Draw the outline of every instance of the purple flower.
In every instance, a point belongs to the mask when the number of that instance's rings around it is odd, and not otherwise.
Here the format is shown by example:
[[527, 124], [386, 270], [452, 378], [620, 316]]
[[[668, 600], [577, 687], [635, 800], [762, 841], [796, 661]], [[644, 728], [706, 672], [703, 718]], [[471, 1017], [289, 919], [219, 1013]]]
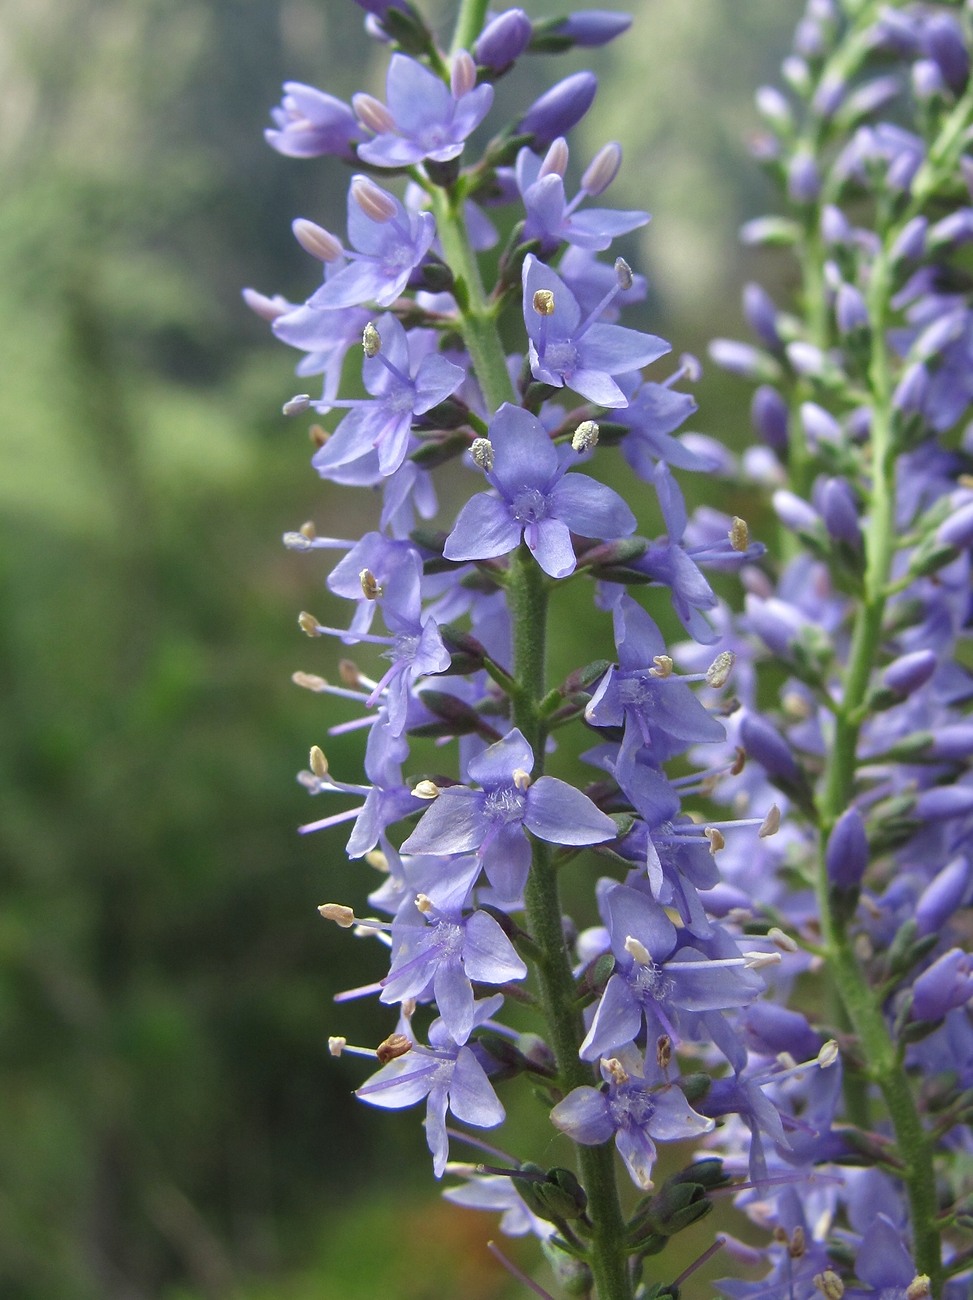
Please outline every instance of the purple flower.
[[393, 953], [389, 974], [383, 981], [382, 1002], [402, 1002], [409, 998], [420, 999], [430, 989], [435, 999], [445, 1030], [458, 1045], [466, 1042], [473, 1028], [475, 1003], [471, 981], [495, 985], [524, 978], [528, 970], [496, 920], [483, 910], [463, 915], [469, 893], [481, 866], [476, 858], [466, 862], [452, 860], [428, 893], [420, 893], [412, 906], [392, 925]]
[[312, 463], [322, 477], [327, 478], [331, 470], [359, 459], [374, 449], [378, 455], [378, 466], [382, 475], [390, 475], [398, 469], [407, 455], [413, 419], [429, 411], [453, 392], [465, 378], [465, 372], [437, 352], [427, 350], [416, 365], [415, 354], [435, 344], [435, 335], [429, 331], [414, 331], [408, 335], [394, 316], [387, 314], [377, 319], [372, 332], [380, 349], [371, 356], [367, 350], [362, 369], [363, 383], [373, 400], [365, 399], [316, 403], [317, 409], [347, 406], [352, 408], [328, 440], [314, 456]]
[[[356, 252], [347, 254], [350, 264], [331, 276], [309, 301], [308, 306], [333, 310], [374, 302], [383, 307], [390, 306], [403, 292], [411, 274], [428, 252], [435, 236], [435, 222], [431, 212], [409, 213], [397, 199], [362, 175], [353, 179], [348, 199], [348, 236]], [[368, 215], [361, 205], [363, 201], [374, 215]]]
[[[503, 1122], [505, 1113], [472, 1047], [455, 1043], [441, 1019], [433, 1022], [429, 1031], [429, 1046], [416, 1043], [409, 1052], [387, 1064], [356, 1090], [356, 1096], [372, 1105], [396, 1110], [416, 1104], [425, 1098], [427, 1105], [425, 1125], [427, 1141], [433, 1156], [435, 1176], [442, 1177], [448, 1158], [448, 1139], [445, 1123], [447, 1107], [459, 1121], [476, 1127], [491, 1128]], [[480, 1025], [500, 1008], [504, 999], [499, 994], [474, 1005], [473, 1026]]]
[[389, 118], [388, 129], [377, 134], [375, 138], [359, 146], [359, 158], [378, 167], [405, 167], [427, 159], [437, 162], [446, 162], [459, 156], [465, 141], [486, 115], [493, 101], [493, 87], [485, 83], [456, 97], [445, 82], [418, 62], [401, 54], [393, 54], [388, 69], [386, 91]]
[[265, 137], [270, 145], [280, 153], [292, 157], [306, 158], [334, 154], [350, 161], [354, 156], [354, 145], [362, 136], [362, 130], [349, 105], [310, 86], [297, 82], [285, 82], [282, 104], [271, 112], [276, 127], [265, 130]]
[[489, 448], [482, 448], [487, 477], [496, 492], [475, 495], [462, 509], [444, 547], [444, 557], [454, 560], [488, 559], [511, 553], [523, 538], [543, 570], [553, 578], [565, 577], [576, 569], [576, 559], [570, 536], [572, 532], [605, 540], [627, 535], [635, 529], [635, 517], [616, 492], [581, 473], [566, 474], [570, 452], [560, 455], [538, 419], [521, 408], [504, 403], [490, 425]]
[[524, 831], [550, 843], [576, 845], [601, 843], [616, 837], [616, 824], [584, 794], [557, 778], [543, 776], [531, 784], [529, 775], [534, 765], [533, 750], [516, 728], [469, 763], [468, 775], [483, 788], [476, 790], [454, 785], [443, 789], [402, 847], [405, 853], [432, 853], [446, 856], [477, 851], [492, 884], [503, 899], [512, 901], [520, 898], [529, 870], [532, 852]]
[[[515, 175], [526, 213], [523, 241], [538, 240], [542, 256], [550, 256], [564, 243], [595, 251], [607, 249], [614, 238], [647, 224], [649, 217], [645, 212], [594, 208], [578, 212], [579, 205], [589, 193], [583, 177], [581, 191], [569, 202], [566, 197], [562, 171], [546, 169], [545, 160], [525, 147], [518, 155]], [[563, 163], [567, 164], [567, 151], [563, 141], [554, 142], [553, 148], [563, 147]], [[620, 147], [615, 145], [618, 156], [611, 171], [616, 173], [620, 160]], [[607, 182], [591, 192], [601, 193]]]
[[[612, 376], [637, 370], [668, 352], [671, 346], [658, 337], [616, 325], [597, 323], [600, 312], [608, 301], [584, 320], [577, 300], [557, 273], [533, 256], [528, 254], [523, 268], [523, 311], [529, 339], [529, 359], [532, 373], [536, 379], [557, 387], [568, 386], [598, 405], [613, 408], [627, 406], [627, 398]], [[612, 299], [620, 290], [620, 283], [611, 293]]]
[[646, 1078], [627, 1057], [625, 1063], [613, 1058], [601, 1060], [600, 1067], [605, 1084], [601, 1089], [583, 1086], [575, 1089], [551, 1111], [551, 1122], [574, 1141], [586, 1145], [597, 1145], [613, 1139], [636, 1186], [645, 1189], [651, 1188], [657, 1141], [670, 1141], [699, 1136], [713, 1130], [714, 1121], [698, 1114], [689, 1106], [683, 1091], [659, 1077]]

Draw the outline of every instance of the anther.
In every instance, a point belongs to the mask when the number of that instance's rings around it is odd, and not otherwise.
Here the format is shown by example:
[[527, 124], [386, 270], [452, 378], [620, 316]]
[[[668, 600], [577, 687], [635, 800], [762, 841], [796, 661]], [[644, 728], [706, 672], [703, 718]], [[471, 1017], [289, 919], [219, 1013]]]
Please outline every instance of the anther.
[[387, 134], [395, 131], [395, 118], [387, 107], [374, 97], [364, 92], [360, 92], [354, 95], [351, 102], [356, 116], [361, 124], [376, 134]]
[[637, 939], [631, 935], [626, 937], [624, 944], [624, 949], [633, 959], [638, 965], [647, 966], [651, 964], [651, 957], [647, 948]]
[[460, 49], [453, 57], [450, 72], [450, 85], [453, 96], [458, 99], [471, 92], [476, 87], [477, 73], [476, 64], [468, 51]]
[[593, 449], [598, 443], [600, 430], [598, 424], [591, 420], [584, 420], [577, 428], [572, 438], [572, 449], [579, 454]]
[[339, 240], [327, 230], [313, 222], [303, 218], [298, 218], [292, 222], [292, 231], [297, 241], [303, 249], [318, 260], [325, 263], [333, 263], [340, 259], [343, 254], [343, 249]]
[[768, 966], [779, 964], [782, 959], [781, 953], [777, 951], [769, 952], [752, 951], [743, 953], [744, 965], [746, 969], [758, 970]]
[[813, 1277], [813, 1284], [826, 1300], [841, 1300], [845, 1293], [845, 1287], [839, 1276], [829, 1269], [824, 1272], [817, 1274]]
[[305, 393], [296, 395], [283, 404], [282, 408], [282, 412], [285, 416], [292, 417], [300, 415], [304, 413], [309, 409], [311, 400], [310, 395]]
[[359, 572], [359, 579], [363, 595], [368, 601], [373, 601], [382, 595], [382, 588], [373, 574], [369, 569], [365, 568]]
[[839, 1047], [837, 1041], [833, 1039], [829, 1039], [822, 1046], [817, 1056], [817, 1061], [821, 1068], [825, 1069], [835, 1064], [839, 1057]]
[[324, 446], [330, 436], [328, 432], [322, 425], [315, 423], [309, 427], [308, 433], [309, 439], [315, 447], [319, 449]]
[[721, 687], [725, 684], [729, 677], [735, 662], [735, 655], [729, 651], [719, 653], [705, 673], [705, 680], [710, 687]]
[[528, 789], [531, 783], [530, 773], [520, 768], [514, 770], [512, 775], [514, 784], [519, 791], [524, 792]]
[[433, 780], [423, 779], [418, 782], [411, 792], [414, 797], [428, 801], [434, 800], [440, 794], [440, 789]]
[[776, 947], [785, 952], [792, 953], [799, 951], [799, 946], [796, 941], [779, 927], [773, 926], [767, 931], [767, 938], [774, 943]]
[[378, 223], [386, 223], [396, 216], [397, 209], [394, 198], [367, 177], [358, 175], [354, 178], [350, 187], [352, 197], [366, 217]]
[[747, 753], [743, 748], [738, 746], [735, 752], [735, 758], [733, 763], [729, 770], [730, 776], [736, 776], [741, 774], [746, 764]]
[[327, 903], [319, 906], [318, 911], [323, 918], [333, 922], [342, 928], [351, 928], [356, 922], [355, 913], [351, 907], [335, 903]]
[[590, 196], [594, 197], [604, 192], [615, 178], [621, 165], [622, 151], [619, 144], [613, 142], [605, 145], [599, 150], [583, 174], [581, 180], [581, 189]]
[[658, 1037], [656, 1045], [656, 1060], [660, 1070], [666, 1071], [671, 1063], [672, 1055], [672, 1042], [671, 1038], [668, 1034], [664, 1034]]
[[653, 661], [654, 667], [650, 669], [648, 675], [659, 678], [667, 678], [671, 676], [673, 671], [673, 661], [671, 657], [663, 654], [654, 656]]
[[479, 437], [474, 439], [470, 449], [471, 458], [476, 466], [486, 473], [492, 471], [494, 464], [494, 455], [493, 446], [488, 438]]
[[323, 778], [328, 774], [329, 766], [325, 755], [322, 749], [318, 745], [313, 745], [310, 750], [309, 757], [309, 767], [316, 777]]
[[729, 539], [734, 550], [741, 553], [746, 551], [750, 542], [748, 525], [741, 517], [733, 517], [728, 534]]
[[295, 671], [291, 677], [292, 682], [298, 686], [316, 693], [324, 692], [327, 688], [328, 684], [326, 679], [317, 675], [308, 673], [301, 671]]
[[533, 310], [539, 315], [543, 317], [552, 315], [555, 309], [554, 293], [548, 289], [539, 289], [533, 294], [532, 303]]
[[538, 174], [538, 180], [548, 175], [555, 174], [563, 178], [566, 171], [569, 159], [569, 152], [567, 144], [563, 137], [558, 137], [551, 144], [541, 164]]
[[924, 1275], [917, 1275], [909, 1285], [906, 1291], [906, 1300], [925, 1300], [932, 1295], [930, 1276]]
[[362, 339], [362, 343], [364, 354], [367, 359], [371, 359], [378, 355], [381, 349], [382, 343], [380, 334], [374, 323], [370, 322], [363, 328]]
[[335, 1057], [341, 1056], [343, 1051], [347, 1045], [347, 1039], [340, 1036], [333, 1036], [328, 1038], [328, 1045], [330, 1054]]
[[315, 616], [306, 611], [302, 611], [299, 615], [298, 622], [301, 629], [305, 634], [311, 637], [320, 635], [318, 629], [320, 625]]
[[788, 1244], [788, 1254], [793, 1259], [801, 1259], [806, 1253], [807, 1248], [805, 1231], [803, 1227], [799, 1225], [794, 1228]]
[[299, 528], [299, 533], [309, 541], [315, 541], [317, 534], [315, 524], [311, 521], [306, 521]]
[[431, 899], [423, 893], [419, 893], [414, 900], [416, 909], [424, 915], [428, 913], [433, 909], [434, 905]]
[[350, 659], [341, 659], [338, 666], [339, 677], [343, 685], [353, 688], [359, 688], [361, 685], [361, 672], [356, 663]]
[[725, 839], [720, 830], [714, 827], [704, 827], [703, 833], [709, 842], [711, 855], [715, 856], [717, 852], [725, 847]]
[[620, 289], [624, 291], [631, 289], [634, 279], [632, 270], [629, 265], [622, 257], [615, 259], [614, 268], [617, 283]]
[[384, 874], [388, 874], [390, 870], [388, 859], [386, 855], [382, 850], [374, 849], [364, 855], [365, 862], [374, 869]]
[[600, 1064], [604, 1072], [608, 1074], [616, 1085], [620, 1086], [629, 1081], [629, 1076], [619, 1060], [616, 1058], [602, 1058]]
[[376, 1055], [380, 1063], [384, 1065], [403, 1056], [412, 1050], [413, 1044], [404, 1034], [394, 1033], [384, 1040], [377, 1048]]
[[765, 838], [773, 836], [779, 831], [781, 822], [781, 815], [779, 807], [774, 803], [767, 813], [757, 832], [759, 838]]

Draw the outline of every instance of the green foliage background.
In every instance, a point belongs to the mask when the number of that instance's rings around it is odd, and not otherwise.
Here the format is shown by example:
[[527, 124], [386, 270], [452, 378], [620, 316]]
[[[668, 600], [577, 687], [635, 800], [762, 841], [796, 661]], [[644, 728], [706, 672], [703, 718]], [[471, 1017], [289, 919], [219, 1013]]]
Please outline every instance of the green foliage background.
[[[344, 176], [336, 165], [282, 160], [260, 138], [283, 79], [307, 80], [345, 98], [363, 85], [380, 93], [383, 54], [361, 36], [361, 11], [345, 0], [6, 0], [0, 19], [0, 1077], [0, 1294], [8, 1300], [169, 1300], [493, 1297], [510, 1294], [482, 1250], [494, 1226], [435, 1201], [418, 1119], [365, 1110], [349, 1096], [361, 1072], [325, 1052], [329, 1032], [376, 1043], [390, 1026], [370, 1003], [334, 1009], [333, 993], [378, 975], [371, 950], [320, 924], [314, 906], [326, 898], [362, 898], [362, 867], [343, 863], [342, 838], [297, 840], [293, 828], [312, 813], [292, 775], [338, 714], [289, 684], [291, 670], [329, 671], [322, 651], [299, 636], [293, 616], [306, 605], [327, 616], [321, 568], [280, 548], [279, 533], [309, 517], [337, 536], [360, 529], [361, 500], [327, 493], [308, 468], [304, 429], [277, 414], [295, 387], [290, 359], [240, 304], [243, 283], [300, 300], [313, 289], [313, 271], [289, 234], [296, 213], [343, 231]], [[581, 165], [605, 138], [622, 139], [628, 159], [610, 201], [652, 210], [655, 221], [629, 253], [654, 281], [643, 325], [673, 338], [676, 351], [701, 350], [710, 334], [739, 328], [735, 293], [746, 269], [733, 245], [738, 222], [760, 208], [760, 183], [744, 151], [753, 85], [774, 66], [799, 7], [795, 0], [635, 0], [635, 34], [611, 49], [559, 64], [533, 62], [500, 85], [498, 112], [515, 111], [569, 67], [595, 66], [604, 86], [574, 150]], [[745, 439], [745, 395], [706, 379], [697, 428]], [[585, 656], [591, 632], [575, 614], [556, 649], [569, 665]], [[351, 776], [360, 760], [360, 737], [327, 744], [333, 767]], [[514, 1121], [544, 1160], [548, 1141], [529, 1106]], [[555, 11], [547, 1], [527, 0], [532, 16]]]

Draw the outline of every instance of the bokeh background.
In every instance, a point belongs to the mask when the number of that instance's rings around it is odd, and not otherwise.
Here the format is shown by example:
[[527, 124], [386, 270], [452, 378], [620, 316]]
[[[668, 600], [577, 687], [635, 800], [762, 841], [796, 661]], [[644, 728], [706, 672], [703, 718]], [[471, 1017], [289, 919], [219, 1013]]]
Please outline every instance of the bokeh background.
[[[389, 1031], [388, 1015], [368, 1003], [335, 1008], [334, 992], [376, 976], [372, 951], [320, 922], [314, 907], [326, 898], [362, 899], [362, 865], [342, 862], [343, 836], [297, 838], [294, 827], [319, 811], [292, 777], [339, 713], [289, 683], [293, 669], [327, 672], [326, 652], [295, 628], [300, 607], [331, 616], [317, 559], [284, 552], [278, 537], [307, 518], [337, 536], [361, 530], [362, 499], [337, 497], [309, 470], [305, 423], [281, 418], [295, 360], [240, 303], [241, 285], [302, 300], [315, 286], [315, 268], [292, 240], [289, 220], [299, 213], [342, 232], [346, 173], [330, 160], [300, 163], [274, 155], [261, 138], [283, 79], [304, 80], [347, 99], [358, 88], [381, 94], [385, 53], [362, 35], [362, 12], [349, 0], [4, 0], [0, 17], [0, 1292], [6, 1300], [356, 1300], [381, 1294], [393, 1300], [499, 1300], [515, 1293], [483, 1251], [495, 1224], [437, 1200], [417, 1113], [387, 1114], [354, 1103], [361, 1067], [327, 1057], [329, 1032], [374, 1044]], [[610, 48], [560, 60], [527, 60], [499, 87], [496, 113], [517, 112], [558, 75], [588, 65], [603, 79], [596, 105], [572, 142], [576, 174], [605, 139], [621, 139], [627, 160], [609, 201], [652, 211], [653, 223], [625, 251], [653, 285], [640, 324], [697, 353], [713, 334], [739, 331], [738, 286], [753, 270], [734, 242], [739, 222], [761, 210], [768, 192], [747, 153], [754, 85], [773, 74], [801, 5], [794, 0], [635, 0], [633, 32]], [[744, 388], [706, 373], [695, 427], [740, 444], [748, 437]], [[528, 1155], [563, 1162], [530, 1101], [513, 1115]], [[361, 733], [326, 744], [333, 768], [354, 780]], [[532, 17], [560, 11], [547, 0], [522, 0]], [[450, 6], [432, 10], [447, 31]]]

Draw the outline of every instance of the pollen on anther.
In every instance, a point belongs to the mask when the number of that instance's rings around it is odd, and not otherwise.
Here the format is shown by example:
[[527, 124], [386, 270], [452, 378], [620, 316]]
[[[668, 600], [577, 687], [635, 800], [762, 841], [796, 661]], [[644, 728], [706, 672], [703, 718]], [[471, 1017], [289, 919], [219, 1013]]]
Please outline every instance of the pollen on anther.
[[555, 301], [553, 292], [548, 289], [539, 289], [533, 294], [532, 303], [533, 310], [540, 316], [548, 316], [552, 315], [555, 309]]

